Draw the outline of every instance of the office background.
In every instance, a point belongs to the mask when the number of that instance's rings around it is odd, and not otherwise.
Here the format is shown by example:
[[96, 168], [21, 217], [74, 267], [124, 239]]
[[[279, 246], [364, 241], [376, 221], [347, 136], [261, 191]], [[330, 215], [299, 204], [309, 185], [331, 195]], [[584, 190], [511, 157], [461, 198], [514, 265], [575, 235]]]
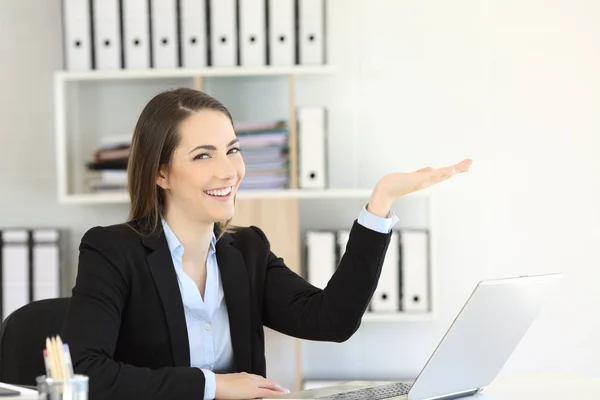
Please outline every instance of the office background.
[[[414, 377], [480, 278], [560, 271], [565, 273], [564, 288], [540, 317], [506, 366], [505, 373], [561, 373], [600, 376], [600, 318], [597, 311], [600, 304], [599, 279], [600, 201], [599, 116], [600, 95], [599, 4], [593, 1], [487, 0], [436, 1], [356, 0], [329, 0], [327, 16], [328, 63], [336, 67], [335, 73], [297, 79], [299, 103], [309, 104], [315, 96], [330, 106], [329, 163], [328, 177], [333, 187], [371, 187], [385, 172], [448, 164], [469, 156], [476, 161], [471, 173], [435, 188], [437, 240], [437, 295], [439, 308], [434, 320], [373, 322], [364, 325], [356, 335], [344, 344], [304, 343], [302, 350], [302, 374], [311, 379], [384, 378]], [[63, 226], [69, 229], [69, 266], [63, 282], [68, 289], [73, 285], [79, 238], [89, 227], [123, 221], [127, 214], [126, 204], [60, 205], [57, 200], [52, 76], [63, 67], [60, 0], [1, 0], [0, 5], [0, 183], [0, 226]], [[270, 332], [267, 336], [269, 376], [285, 386], [294, 386], [294, 351], [291, 340]], [[340, 213], [347, 225], [359, 213], [360, 203], [347, 201]], [[253, 85], [242, 85], [241, 97], [252, 98]], [[323, 214], [304, 212], [317, 226]]]

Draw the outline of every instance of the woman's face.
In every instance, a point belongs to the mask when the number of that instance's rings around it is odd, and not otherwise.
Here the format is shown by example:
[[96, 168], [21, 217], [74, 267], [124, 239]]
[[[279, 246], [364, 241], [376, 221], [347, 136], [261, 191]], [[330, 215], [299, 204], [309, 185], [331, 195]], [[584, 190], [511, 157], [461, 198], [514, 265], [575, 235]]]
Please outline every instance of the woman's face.
[[234, 214], [234, 195], [245, 172], [245, 166], [239, 150], [239, 145], [231, 122], [225, 114], [212, 110], [202, 110], [187, 117], [179, 126], [180, 143], [174, 152], [170, 169], [163, 169], [157, 178], [157, 184], [166, 190], [167, 209], [176, 208], [198, 222], [210, 223], [229, 220]]

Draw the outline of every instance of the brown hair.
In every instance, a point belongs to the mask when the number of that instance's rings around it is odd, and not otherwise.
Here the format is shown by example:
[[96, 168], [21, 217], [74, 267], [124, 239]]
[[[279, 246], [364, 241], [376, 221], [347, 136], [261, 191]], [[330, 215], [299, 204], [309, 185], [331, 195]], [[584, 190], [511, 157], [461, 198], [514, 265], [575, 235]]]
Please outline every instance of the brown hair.
[[[180, 123], [193, 113], [205, 109], [219, 111], [226, 115], [233, 124], [232, 116], [225, 106], [214, 98], [203, 92], [187, 88], [180, 88], [160, 93], [150, 100], [141, 113], [134, 130], [130, 154], [128, 162], [128, 186], [130, 201], [129, 221], [135, 221], [140, 230], [149, 231], [151, 235], [158, 231], [160, 216], [165, 200], [165, 194], [163, 189], [157, 185], [156, 181], [160, 168], [171, 163], [173, 154], [180, 141], [178, 130]], [[219, 238], [230, 228], [231, 220], [218, 222]]]

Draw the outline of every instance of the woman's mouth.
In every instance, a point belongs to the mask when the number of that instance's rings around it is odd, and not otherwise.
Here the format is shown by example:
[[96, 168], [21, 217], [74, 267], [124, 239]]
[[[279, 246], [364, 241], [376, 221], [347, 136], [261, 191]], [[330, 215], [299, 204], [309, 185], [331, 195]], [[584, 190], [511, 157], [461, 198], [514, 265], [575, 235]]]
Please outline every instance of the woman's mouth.
[[232, 191], [232, 186], [227, 186], [229, 187], [226, 187], [214, 189], [204, 191], [204, 193], [213, 198], [221, 200], [227, 199], [231, 197]]

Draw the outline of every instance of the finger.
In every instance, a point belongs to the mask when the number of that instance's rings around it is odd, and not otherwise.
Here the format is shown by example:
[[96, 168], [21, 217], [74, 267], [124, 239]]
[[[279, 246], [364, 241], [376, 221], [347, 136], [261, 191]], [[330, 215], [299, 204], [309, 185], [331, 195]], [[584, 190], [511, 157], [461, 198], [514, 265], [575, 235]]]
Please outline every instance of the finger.
[[[257, 398], [266, 398], [281, 395], [282, 393], [281, 391], [272, 390], [268, 389], [260, 388], [256, 390], [254, 397]], [[288, 393], [289, 392], [285, 392], [283, 393]]]
[[458, 173], [467, 172], [472, 165], [473, 162], [472, 159], [466, 159], [454, 165], [455, 172]]
[[281, 392], [285, 392], [287, 389], [284, 388], [275, 382], [272, 381], [265, 378], [259, 382], [258, 387], [277, 391]]

